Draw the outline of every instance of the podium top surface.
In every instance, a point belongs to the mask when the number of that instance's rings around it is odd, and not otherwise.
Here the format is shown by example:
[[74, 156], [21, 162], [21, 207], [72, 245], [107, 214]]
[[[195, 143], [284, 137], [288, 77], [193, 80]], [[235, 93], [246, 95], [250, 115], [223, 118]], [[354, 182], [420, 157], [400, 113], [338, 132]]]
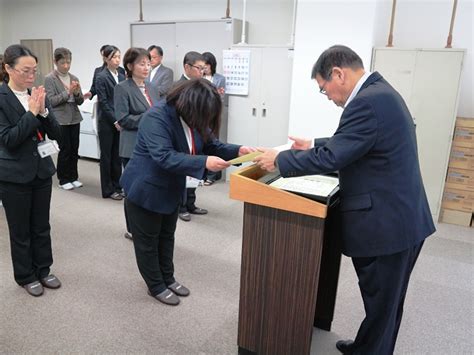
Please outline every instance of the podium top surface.
[[326, 205], [298, 195], [279, 189], [258, 181], [256, 181], [268, 173], [261, 169], [256, 164], [243, 168], [231, 174], [230, 179], [230, 198], [254, 204], [283, 210], [302, 214], [325, 219], [327, 215], [327, 207]]

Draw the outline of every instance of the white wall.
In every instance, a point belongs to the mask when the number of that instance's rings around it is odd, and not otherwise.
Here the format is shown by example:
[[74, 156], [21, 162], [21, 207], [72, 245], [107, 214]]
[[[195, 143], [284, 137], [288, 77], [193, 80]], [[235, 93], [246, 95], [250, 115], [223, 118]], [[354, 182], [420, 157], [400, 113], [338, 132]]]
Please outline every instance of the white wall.
[[[6, 29], [4, 36], [0, 38], [0, 44], [5, 47], [22, 39], [53, 39], [53, 47], [65, 46], [73, 52], [72, 73], [78, 76], [84, 89], [89, 89], [94, 68], [101, 63], [99, 48], [104, 44], [114, 44], [124, 52], [130, 45], [130, 23], [139, 20], [139, 0], [78, 0], [0, 0], [7, 2], [2, 6], [0, 32], [2, 27]], [[292, 20], [292, 0], [250, 0], [247, 9], [247, 20], [250, 24], [249, 28], [248, 43], [289, 43]], [[143, 0], [144, 21], [188, 20], [193, 19], [213, 19], [225, 17], [226, 1], [220, 0]], [[231, 5], [231, 17], [242, 18], [243, 1], [232, 0]], [[155, 44], [159, 44], [158, 37]]]
[[5, 39], [4, 39], [6, 28], [6, 12], [5, 1], [7, 0], [0, 0], [0, 53], [4, 54], [3, 53], [5, 48], [6, 48], [5, 43]]
[[315, 81], [311, 79], [312, 66], [323, 51], [334, 44], [344, 44], [355, 50], [361, 57], [367, 68], [370, 63], [376, 4], [375, 0], [367, 1], [339, 1], [301, 0], [298, 4], [297, 14], [292, 89], [290, 111], [289, 134], [308, 138], [326, 136], [331, 136], [336, 129], [342, 109], [338, 108], [323, 95], [319, 94], [319, 89]]
[[[322, 51], [333, 44], [344, 44], [354, 49], [362, 58], [366, 69], [370, 69], [372, 46], [386, 46], [389, 30], [392, 0], [348, 0], [344, 1], [300, 0], [298, 6], [296, 28], [295, 50], [289, 128], [290, 134], [306, 137], [331, 136], [337, 126], [341, 110], [319, 93], [315, 82], [310, 79], [311, 68]], [[394, 43], [395, 47], [440, 48], [445, 47], [450, 23], [453, 0], [398, 0], [397, 5], [394, 30]], [[460, 92], [458, 116], [474, 117], [473, 80], [473, 25], [474, 13], [472, 0], [459, 0], [453, 36], [453, 47], [467, 49]]]

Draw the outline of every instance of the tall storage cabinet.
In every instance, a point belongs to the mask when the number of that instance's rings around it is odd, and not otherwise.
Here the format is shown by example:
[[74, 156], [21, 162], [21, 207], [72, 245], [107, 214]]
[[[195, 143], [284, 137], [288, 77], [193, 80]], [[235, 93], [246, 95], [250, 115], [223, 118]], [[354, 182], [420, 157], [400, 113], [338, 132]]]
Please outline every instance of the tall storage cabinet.
[[439, 215], [451, 144], [458, 105], [460, 81], [464, 54], [464, 49], [416, 49], [374, 48], [372, 62], [372, 71], [378, 71], [402, 95], [408, 106], [415, 122], [421, 171], [431, 211], [436, 221]]
[[183, 71], [183, 59], [185, 54], [189, 51], [196, 51], [201, 53], [206, 51], [211, 52], [215, 55], [218, 63], [217, 69], [218, 74], [222, 72], [222, 51], [225, 49], [230, 49], [233, 44], [238, 43], [241, 37], [242, 29], [242, 20], [236, 19], [219, 19], [217, 20], [203, 20], [152, 22], [139, 22], [130, 24], [131, 45], [146, 48], [153, 44], [161, 46], [164, 52], [163, 64], [171, 68], [174, 73], [174, 80], [178, 80]]
[[233, 50], [250, 50], [249, 92], [247, 96], [229, 95], [228, 142], [253, 146], [272, 147], [287, 143], [292, 68], [293, 60], [289, 47], [265, 46], [235, 46]]

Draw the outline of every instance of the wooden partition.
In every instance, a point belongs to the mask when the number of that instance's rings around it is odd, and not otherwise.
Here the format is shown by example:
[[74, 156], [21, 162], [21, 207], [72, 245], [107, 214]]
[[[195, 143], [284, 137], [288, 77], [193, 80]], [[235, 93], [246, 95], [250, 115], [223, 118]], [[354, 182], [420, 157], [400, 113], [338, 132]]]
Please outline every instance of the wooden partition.
[[238, 339], [239, 354], [309, 354], [313, 329], [313, 325], [326, 330], [330, 330], [334, 309], [340, 261], [340, 254], [337, 235], [337, 207], [331, 207], [291, 193], [277, 189], [256, 181], [266, 173], [253, 164], [232, 174], [230, 180], [230, 197], [244, 202], [242, 258], [239, 312]]

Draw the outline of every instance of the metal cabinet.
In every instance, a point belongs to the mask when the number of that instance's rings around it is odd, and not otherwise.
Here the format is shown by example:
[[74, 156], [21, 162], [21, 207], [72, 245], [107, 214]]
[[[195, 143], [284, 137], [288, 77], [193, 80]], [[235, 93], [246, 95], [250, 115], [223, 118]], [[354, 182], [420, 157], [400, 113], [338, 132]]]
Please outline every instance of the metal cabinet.
[[459, 98], [460, 81], [465, 50], [461, 49], [416, 49], [374, 48], [372, 62], [372, 70], [380, 72], [397, 91], [402, 95], [408, 106], [415, 122], [420, 165], [423, 179], [432, 215], [437, 219], [440, 209], [453, 133]]

